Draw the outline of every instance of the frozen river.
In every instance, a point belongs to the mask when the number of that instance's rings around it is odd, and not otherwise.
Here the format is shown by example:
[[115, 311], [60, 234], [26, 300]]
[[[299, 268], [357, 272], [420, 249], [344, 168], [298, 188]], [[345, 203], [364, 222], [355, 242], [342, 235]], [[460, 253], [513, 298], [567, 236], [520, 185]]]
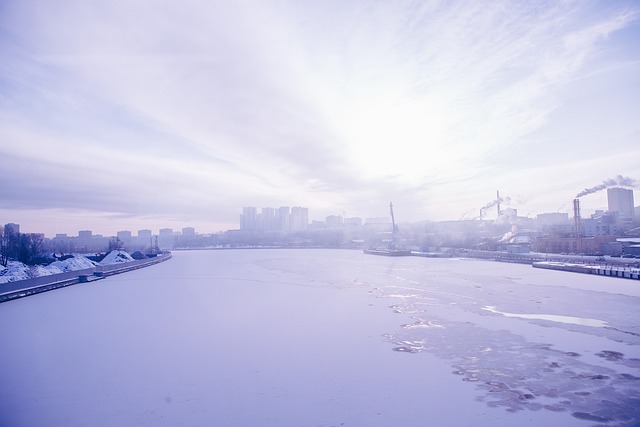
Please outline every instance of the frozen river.
[[460, 259], [387, 258], [340, 250], [232, 250], [175, 252], [171, 261], [99, 281], [0, 304], [1, 347], [0, 426], [445, 426], [638, 426], [640, 422], [640, 281], [535, 269], [530, 266]]

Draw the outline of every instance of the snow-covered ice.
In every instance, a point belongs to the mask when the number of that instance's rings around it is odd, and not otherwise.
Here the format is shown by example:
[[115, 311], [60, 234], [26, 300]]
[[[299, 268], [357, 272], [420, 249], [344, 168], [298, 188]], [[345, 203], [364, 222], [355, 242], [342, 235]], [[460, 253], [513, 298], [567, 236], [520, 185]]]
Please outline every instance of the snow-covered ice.
[[138, 426], [414, 426], [437, 425], [460, 426], [631, 426], [640, 424], [640, 284], [636, 281], [539, 269], [528, 266], [458, 259], [373, 257], [354, 251], [322, 250], [175, 251], [173, 260], [90, 284], [79, 285], [0, 304], [2, 386], [0, 390], [0, 425]]

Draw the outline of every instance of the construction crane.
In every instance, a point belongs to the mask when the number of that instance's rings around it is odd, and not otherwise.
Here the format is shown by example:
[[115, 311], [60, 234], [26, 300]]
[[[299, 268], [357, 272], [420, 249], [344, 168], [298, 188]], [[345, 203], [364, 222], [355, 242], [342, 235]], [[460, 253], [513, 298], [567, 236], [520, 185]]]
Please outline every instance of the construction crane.
[[395, 223], [395, 221], [393, 209], [393, 205], [391, 201], [390, 204], [390, 212], [392, 223], [394, 236], [398, 229]]
[[390, 203], [390, 212], [392, 223], [392, 239], [390, 245], [389, 243], [389, 248], [391, 249], [395, 249], [396, 247], [396, 233], [398, 232], [398, 228], [395, 222], [395, 219], [393, 209], [393, 205], [391, 201]]

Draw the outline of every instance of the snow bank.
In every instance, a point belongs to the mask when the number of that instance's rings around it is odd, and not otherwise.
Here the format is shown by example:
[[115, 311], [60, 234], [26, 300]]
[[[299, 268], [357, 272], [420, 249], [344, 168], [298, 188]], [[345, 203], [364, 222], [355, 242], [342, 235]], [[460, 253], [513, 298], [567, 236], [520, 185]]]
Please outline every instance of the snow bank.
[[122, 251], [114, 250], [107, 255], [100, 263], [102, 265], [113, 264], [133, 261], [135, 260], [126, 252]]
[[63, 272], [80, 270], [94, 267], [96, 263], [94, 263], [85, 257], [81, 256], [74, 256], [76, 257], [66, 259], [62, 261], [56, 261], [47, 266], [48, 268], [55, 267], [59, 269]]
[[7, 268], [0, 268], [0, 284], [29, 279], [37, 277], [46, 276], [71, 271], [81, 270], [94, 267], [96, 265], [84, 256], [75, 256], [61, 261], [56, 261], [46, 266], [37, 265], [35, 266], [29, 266], [17, 261], [9, 261]]
[[61, 273], [63, 271], [55, 266], [29, 266], [17, 261], [9, 261], [7, 267], [0, 268], [0, 283], [6, 283], [38, 277]]

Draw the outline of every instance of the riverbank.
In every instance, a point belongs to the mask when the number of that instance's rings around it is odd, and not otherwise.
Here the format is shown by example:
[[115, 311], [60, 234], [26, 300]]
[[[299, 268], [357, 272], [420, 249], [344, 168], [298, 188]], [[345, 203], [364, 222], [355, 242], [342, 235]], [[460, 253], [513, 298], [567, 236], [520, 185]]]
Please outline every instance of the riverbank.
[[5, 302], [48, 291], [82, 283], [87, 283], [103, 279], [109, 276], [126, 272], [156, 264], [166, 261], [172, 257], [171, 253], [170, 252], [151, 258], [145, 259], [106, 265], [96, 265], [89, 268], [44, 276], [7, 283], [0, 286], [0, 303]]
[[606, 265], [592, 265], [558, 262], [536, 262], [531, 265], [535, 268], [539, 268], [588, 274], [593, 274], [602, 276], [606, 276], [630, 279], [640, 280], [640, 268], [624, 266]]
[[472, 251], [468, 250], [461, 253], [457, 253], [456, 256], [466, 258], [479, 259], [512, 263], [529, 264], [533, 267], [553, 270], [614, 277], [630, 279], [640, 280], [640, 263], [621, 258], [573, 255], [534, 253], [520, 253], [514, 254], [505, 252], [485, 251]]

